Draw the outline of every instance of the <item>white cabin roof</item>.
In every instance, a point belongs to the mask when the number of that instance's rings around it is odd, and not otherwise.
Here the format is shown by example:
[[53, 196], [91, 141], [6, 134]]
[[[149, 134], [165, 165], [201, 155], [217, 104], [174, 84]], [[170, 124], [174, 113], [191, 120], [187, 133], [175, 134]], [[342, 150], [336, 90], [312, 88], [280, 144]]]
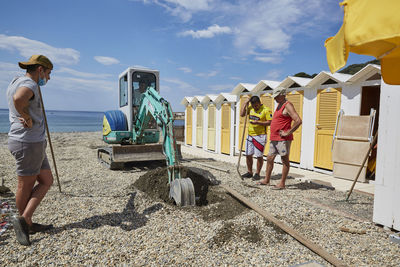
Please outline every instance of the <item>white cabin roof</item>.
[[256, 85], [257, 84], [245, 83], [239, 83], [233, 90], [231, 93], [231, 94], [236, 95], [240, 95], [243, 91], [247, 90], [248, 92], [252, 91], [252, 90]]
[[238, 102], [237, 101], [237, 95], [232, 94], [228, 93], [221, 93], [221, 95], [220, 93], [215, 101], [217, 103], [221, 103], [225, 101], [232, 103]]
[[377, 73], [380, 74], [381, 74], [381, 68], [379, 65], [373, 64], [369, 64], [353, 75], [348, 81], [348, 82], [355, 83], [363, 79], [367, 79]]
[[[276, 81], [268, 80], [262, 80], [250, 91], [255, 94], [256, 94], [265, 90], [272, 90], [279, 86], [280, 82]], [[270, 89], [267, 89], [268, 88]]]

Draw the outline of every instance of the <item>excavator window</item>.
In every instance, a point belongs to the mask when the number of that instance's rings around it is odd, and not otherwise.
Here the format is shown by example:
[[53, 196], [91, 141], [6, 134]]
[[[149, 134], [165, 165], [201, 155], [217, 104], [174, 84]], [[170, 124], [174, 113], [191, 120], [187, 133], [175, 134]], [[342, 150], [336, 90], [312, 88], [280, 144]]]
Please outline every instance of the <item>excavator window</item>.
[[156, 90], [159, 91], [156, 87], [156, 77], [153, 73], [141, 72], [134, 72], [132, 75], [132, 91], [133, 89], [132, 100], [133, 106], [139, 106], [142, 93], [146, 91], [148, 87], [152, 87]]
[[121, 77], [119, 84], [120, 94], [120, 98], [119, 96], [120, 102], [120, 107], [122, 107], [128, 105], [128, 86], [127, 75]]

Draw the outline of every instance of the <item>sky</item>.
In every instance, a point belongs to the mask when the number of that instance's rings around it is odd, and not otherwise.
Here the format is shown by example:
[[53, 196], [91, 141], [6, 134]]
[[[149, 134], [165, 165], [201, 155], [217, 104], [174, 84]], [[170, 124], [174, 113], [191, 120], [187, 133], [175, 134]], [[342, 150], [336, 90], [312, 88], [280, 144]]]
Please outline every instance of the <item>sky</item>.
[[[68, 0], [0, 0], [0, 108], [7, 108], [6, 89], [13, 77], [25, 73], [18, 66], [18, 61], [26, 61], [33, 54], [43, 54], [50, 58], [54, 65], [50, 80], [42, 89], [45, 106], [48, 110], [103, 111], [118, 109], [118, 75], [129, 67], [145, 67], [160, 71], [160, 95], [171, 103], [173, 111], [185, 111], [180, 103], [185, 96], [200, 96], [230, 92], [240, 83], [257, 83], [261, 80], [271, 80], [280, 81], [299, 72], [316, 73], [328, 69], [324, 40], [336, 34], [342, 24], [343, 12], [337, 0]], [[348, 64], [361, 63], [374, 59], [371, 57], [350, 54]]]

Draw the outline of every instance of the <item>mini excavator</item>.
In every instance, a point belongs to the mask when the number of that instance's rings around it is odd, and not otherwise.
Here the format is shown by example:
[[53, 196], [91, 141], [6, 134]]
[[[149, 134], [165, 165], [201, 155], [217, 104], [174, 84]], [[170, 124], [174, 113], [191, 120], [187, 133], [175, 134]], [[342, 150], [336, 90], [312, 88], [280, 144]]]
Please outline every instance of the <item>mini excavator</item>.
[[112, 170], [121, 169], [125, 163], [130, 162], [161, 160], [166, 160], [168, 172], [168, 179], [170, 187], [170, 198], [173, 199], [178, 206], [191, 206], [195, 205], [195, 197], [194, 186], [190, 178], [181, 178], [182, 168], [180, 161], [181, 157], [180, 146], [176, 144], [176, 140], [174, 136], [173, 125], [174, 120], [170, 103], [160, 96], [159, 91], [159, 71], [155, 70], [134, 68], [130, 67], [119, 75], [119, 110], [112, 110], [104, 112], [103, 125], [103, 141], [111, 146], [99, 148], [97, 152], [98, 160]]

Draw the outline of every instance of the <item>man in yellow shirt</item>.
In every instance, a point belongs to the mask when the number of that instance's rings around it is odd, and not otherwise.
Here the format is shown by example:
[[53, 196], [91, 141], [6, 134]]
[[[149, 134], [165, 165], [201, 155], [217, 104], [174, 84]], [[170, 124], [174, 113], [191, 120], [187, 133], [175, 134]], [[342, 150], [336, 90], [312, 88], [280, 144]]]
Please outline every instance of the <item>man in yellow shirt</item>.
[[[272, 113], [270, 109], [262, 105], [259, 96], [252, 96], [249, 100], [245, 102], [242, 108], [240, 114], [243, 118], [246, 114], [246, 108], [249, 118], [248, 135], [246, 141], [246, 149], [245, 153], [248, 172], [241, 177], [246, 178], [253, 178], [253, 180], [260, 180], [260, 173], [263, 163], [263, 159], [264, 147], [266, 143], [267, 139], [267, 128], [271, 123], [272, 117]], [[253, 163], [253, 154], [257, 159], [257, 167], [256, 172], [253, 177], [252, 167]], [[251, 105], [249, 107], [249, 101]]]

